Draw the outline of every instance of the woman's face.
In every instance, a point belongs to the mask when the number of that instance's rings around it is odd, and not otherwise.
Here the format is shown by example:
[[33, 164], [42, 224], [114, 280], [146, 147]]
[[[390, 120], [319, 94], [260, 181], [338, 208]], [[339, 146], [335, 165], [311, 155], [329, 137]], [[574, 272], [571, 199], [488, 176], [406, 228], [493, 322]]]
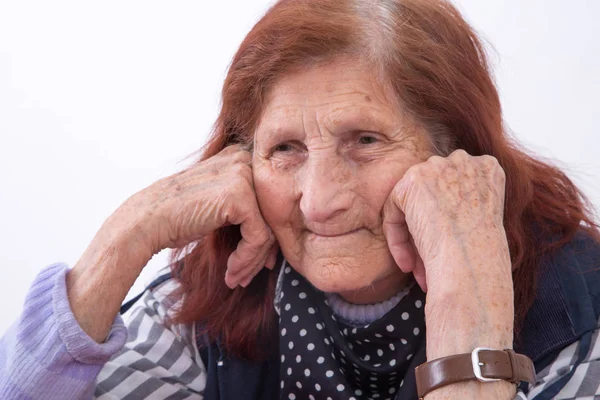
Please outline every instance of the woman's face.
[[406, 282], [406, 278], [395, 263], [388, 249], [382, 228], [382, 208], [392, 188], [412, 165], [425, 161], [432, 154], [426, 133], [402, 115], [392, 93], [377, 80], [371, 69], [356, 62], [339, 61], [290, 75], [279, 80], [268, 94], [265, 108], [255, 134], [253, 165], [255, 189], [262, 214], [274, 232], [284, 256], [295, 269], [321, 291], [340, 293], [346, 300], [357, 303], [371, 303], [385, 300], [397, 292]]

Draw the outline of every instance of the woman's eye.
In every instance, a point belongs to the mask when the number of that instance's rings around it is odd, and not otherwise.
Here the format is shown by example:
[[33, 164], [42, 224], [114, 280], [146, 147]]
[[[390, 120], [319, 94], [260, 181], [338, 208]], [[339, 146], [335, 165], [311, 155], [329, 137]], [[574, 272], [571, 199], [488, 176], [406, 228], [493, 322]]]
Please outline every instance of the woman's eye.
[[291, 145], [288, 143], [283, 143], [278, 145], [273, 148], [273, 152], [287, 152], [292, 150], [293, 149]]
[[379, 140], [373, 136], [365, 135], [367, 136], [362, 136], [358, 138], [358, 143], [366, 145], [375, 143]]

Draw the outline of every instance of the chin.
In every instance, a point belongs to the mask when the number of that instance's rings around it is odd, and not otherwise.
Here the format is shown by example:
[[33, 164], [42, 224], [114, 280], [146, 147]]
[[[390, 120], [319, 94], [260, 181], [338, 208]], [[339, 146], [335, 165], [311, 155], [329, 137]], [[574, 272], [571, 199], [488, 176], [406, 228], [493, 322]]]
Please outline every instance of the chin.
[[384, 264], [379, 264], [374, 268], [372, 263], [366, 263], [359, 265], [355, 263], [345, 263], [338, 260], [319, 260], [322, 262], [317, 262], [301, 263], [297, 265], [292, 264], [296, 270], [316, 288], [321, 291], [329, 293], [344, 293], [365, 290], [371, 287], [391, 272]]

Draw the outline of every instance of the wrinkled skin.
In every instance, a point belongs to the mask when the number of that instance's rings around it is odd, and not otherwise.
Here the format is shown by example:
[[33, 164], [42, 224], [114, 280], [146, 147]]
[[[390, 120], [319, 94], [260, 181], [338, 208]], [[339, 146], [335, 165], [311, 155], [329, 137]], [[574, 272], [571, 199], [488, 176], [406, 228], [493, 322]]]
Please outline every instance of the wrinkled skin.
[[415, 268], [417, 261], [416, 253], [408, 241], [396, 245], [396, 263], [389, 250], [384, 231], [382, 209], [393, 188], [411, 166], [424, 162], [432, 153], [426, 133], [401, 114], [392, 93], [386, 92], [368, 69], [359, 64], [341, 62], [290, 75], [280, 80], [269, 94], [266, 107], [255, 135], [253, 166], [255, 188], [263, 216], [274, 232], [285, 257], [294, 268], [320, 290], [339, 293], [350, 301], [357, 303], [371, 303], [388, 299], [407, 283], [407, 276], [396, 264], [409, 272]]
[[[459, 149], [446, 158], [434, 156], [427, 132], [401, 112], [402, 108], [369, 68], [358, 61], [338, 61], [285, 76], [276, 83], [268, 95], [266, 105], [255, 134], [252, 154], [239, 146], [230, 146], [216, 155], [177, 174], [162, 179], [129, 198], [105, 222], [67, 277], [67, 290], [72, 311], [83, 330], [99, 344], [105, 340], [123, 299], [150, 258], [163, 248], [184, 246], [223, 226], [240, 224], [242, 239], [228, 260], [225, 281], [231, 287], [246, 286], [263, 267], [273, 268], [278, 247], [298, 272], [320, 290], [338, 293], [352, 303], [374, 303], [389, 298], [407, 284], [412, 273], [427, 295], [425, 309], [428, 359], [469, 352], [476, 347], [505, 348], [512, 347], [514, 307], [510, 257], [503, 225], [504, 171], [491, 156], [473, 157]], [[429, 394], [426, 399], [512, 399], [516, 386], [505, 381], [484, 384], [472, 381], [443, 387]]]

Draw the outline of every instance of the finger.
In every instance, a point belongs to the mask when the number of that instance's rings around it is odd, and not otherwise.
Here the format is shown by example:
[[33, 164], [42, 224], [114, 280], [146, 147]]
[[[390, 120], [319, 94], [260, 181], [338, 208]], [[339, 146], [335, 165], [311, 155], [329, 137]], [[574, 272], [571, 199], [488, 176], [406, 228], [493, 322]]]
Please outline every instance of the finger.
[[241, 278], [240, 271], [245, 270], [253, 270], [258, 267], [263, 268], [269, 254], [274, 241], [274, 238], [269, 228], [262, 218], [255, 197], [245, 200], [246, 207], [239, 218], [234, 217], [229, 220], [233, 224], [240, 225], [240, 230], [242, 237], [236, 249], [230, 256], [227, 263], [226, 283], [231, 287], [237, 285], [239, 282], [234, 282], [234, 277]]
[[416, 267], [414, 268], [413, 275], [417, 283], [421, 288], [423, 292], [427, 292], [427, 287], [426, 272], [423, 261], [419, 256], [416, 263]]
[[239, 276], [243, 275], [243, 277], [236, 276], [238, 279], [240, 286], [245, 287], [249, 285], [250, 283], [263, 268], [266, 268], [272, 271], [275, 266], [277, 260], [277, 256], [279, 248], [276, 242], [271, 248], [271, 249], [263, 263], [259, 264], [255, 269], [249, 271], [249, 273], [245, 270], [240, 271]]
[[239, 285], [245, 288], [250, 282], [266, 265], [267, 260], [270, 254], [266, 253], [261, 261], [254, 266], [248, 266], [240, 271], [234, 272], [227, 270], [226, 275], [226, 281], [235, 282], [235, 286]]
[[405, 215], [396, 204], [394, 200], [394, 192], [393, 190], [384, 206], [383, 213], [383, 221], [382, 225], [384, 234], [390, 251], [396, 263], [405, 274], [411, 272], [414, 266], [414, 251], [410, 242], [410, 235], [406, 221]]
[[277, 243], [275, 243], [271, 248], [271, 250], [265, 266], [267, 268], [271, 270], [275, 268], [277, 260], [277, 256], [279, 251], [279, 247]]

